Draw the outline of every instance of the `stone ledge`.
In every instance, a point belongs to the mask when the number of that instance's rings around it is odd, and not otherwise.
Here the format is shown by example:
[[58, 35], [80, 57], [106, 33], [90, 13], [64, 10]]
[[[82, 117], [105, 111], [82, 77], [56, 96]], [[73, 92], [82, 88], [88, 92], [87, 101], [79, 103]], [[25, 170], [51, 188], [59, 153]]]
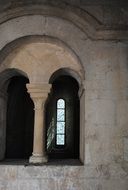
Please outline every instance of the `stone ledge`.
[[127, 179], [128, 181], [128, 171], [124, 170], [123, 167], [118, 164], [114, 164], [112, 165], [107, 165], [87, 166], [82, 166], [84, 165], [78, 166], [67, 166], [47, 165], [38, 166], [30, 165], [26, 166], [18, 165], [0, 165], [0, 180], [5, 180], [26, 179], [38, 179], [63, 178], [67, 178], [86, 179], [102, 179], [106, 180], [113, 179], [113, 180], [120, 179]]

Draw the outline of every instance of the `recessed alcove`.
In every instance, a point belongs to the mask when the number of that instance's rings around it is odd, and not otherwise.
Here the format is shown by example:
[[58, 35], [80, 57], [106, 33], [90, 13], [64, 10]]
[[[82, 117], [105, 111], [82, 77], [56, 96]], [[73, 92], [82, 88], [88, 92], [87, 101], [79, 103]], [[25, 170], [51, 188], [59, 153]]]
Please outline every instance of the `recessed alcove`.
[[[46, 113], [45, 117], [46, 123], [47, 137], [46, 135], [47, 147], [47, 153], [49, 156], [49, 158], [53, 158], [55, 159], [59, 158], [64, 159], [74, 158], [75, 159], [79, 159], [79, 135], [80, 127], [79, 120], [80, 110], [79, 95], [78, 97], [79, 86], [76, 80], [72, 77], [68, 75], [58, 75], [58, 77], [52, 77], [52, 80], [49, 81], [52, 83], [52, 88], [47, 101], [46, 106]], [[58, 103], [61, 101], [63, 103]]]
[[7, 106], [6, 127], [6, 146], [5, 159], [28, 159], [30, 156], [32, 152], [33, 146], [33, 136], [34, 120], [34, 116], [33, 103], [27, 91], [26, 87], [26, 83], [29, 83], [29, 81], [26, 77], [22, 76], [15, 76], [10, 79], [10, 80], [7, 91], [8, 97]]

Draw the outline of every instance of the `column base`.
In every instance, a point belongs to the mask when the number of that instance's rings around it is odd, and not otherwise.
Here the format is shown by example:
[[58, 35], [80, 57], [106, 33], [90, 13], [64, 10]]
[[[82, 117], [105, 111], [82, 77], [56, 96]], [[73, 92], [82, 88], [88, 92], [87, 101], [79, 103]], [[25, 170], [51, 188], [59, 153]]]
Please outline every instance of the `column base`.
[[32, 164], [36, 163], [34, 164], [39, 163], [41, 164], [42, 163], [47, 163], [48, 161], [48, 160], [47, 156], [36, 155], [32, 155], [29, 159], [29, 163], [34, 163]]

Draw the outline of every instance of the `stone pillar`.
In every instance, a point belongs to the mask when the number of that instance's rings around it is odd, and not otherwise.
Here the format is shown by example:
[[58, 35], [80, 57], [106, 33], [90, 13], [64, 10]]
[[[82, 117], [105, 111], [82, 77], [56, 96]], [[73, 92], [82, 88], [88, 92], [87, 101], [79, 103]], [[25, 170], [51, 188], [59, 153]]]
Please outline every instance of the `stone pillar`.
[[49, 84], [27, 84], [28, 93], [29, 93], [34, 103], [35, 116], [34, 117], [34, 136], [33, 147], [33, 151], [32, 155], [29, 160], [30, 163], [43, 163], [47, 162], [47, 157], [45, 151], [45, 134], [44, 117], [44, 108], [45, 102], [48, 96], [48, 94], [50, 91], [51, 85]]

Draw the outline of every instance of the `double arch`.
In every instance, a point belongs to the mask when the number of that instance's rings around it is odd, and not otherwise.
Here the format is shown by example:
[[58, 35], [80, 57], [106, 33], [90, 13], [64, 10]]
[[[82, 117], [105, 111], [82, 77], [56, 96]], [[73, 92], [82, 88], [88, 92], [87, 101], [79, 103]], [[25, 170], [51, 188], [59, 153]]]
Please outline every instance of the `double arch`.
[[[46, 96], [45, 101], [50, 90], [49, 79], [53, 77], [50, 76], [65, 74], [71, 76], [76, 79], [79, 85], [80, 89], [80, 97], [82, 96], [81, 89], [83, 89], [84, 75], [84, 70], [82, 66], [78, 57], [72, 50], [61, 41], [47, 36], [30, 36], [26, 37], [17, 40], [6, 46], [2, 51], [0, 70], [1, 71], [0, 78], [0, 87], [1, 91], [0, 95], [3, 112], [3, 119], [5, 122], [1, 121], [1, 130], [4, 135], [1, 140], [1, 144], [4, 148], [0, 155], [0, 159], [3, 159], [5, 154], [6, 124], [6, 117], [7, 99], [5, 96], [5, 94], [7, 98], [7, 88], [10, 80], [13, 76], [24, 76], [28, 78], [30, 83], [28, 86], [28, 91], [33, 101], [34, 101], [33, 94], [33, 90], [40, 94], [40, 90], [44, 88], [42, 92], [44, 98], [44, 93]], [[84, 137], [83, 130], [84, 127], [81, 123], [80, 130], [82, 135], [80, 144], [83, 146]], [[82, 150], [79, 158], [83, 161], [84, 156], [84, 152]], [[45, 162], [47, 160], [40, 160], [40, 158], [37, 162], [41, 162], [41, 161]], [[31, 162], [36, 162], [35, 157]], [[14, 47], [10, 50], [10, 47]], [[80, 150], [84, 149], [80, 147]]]

